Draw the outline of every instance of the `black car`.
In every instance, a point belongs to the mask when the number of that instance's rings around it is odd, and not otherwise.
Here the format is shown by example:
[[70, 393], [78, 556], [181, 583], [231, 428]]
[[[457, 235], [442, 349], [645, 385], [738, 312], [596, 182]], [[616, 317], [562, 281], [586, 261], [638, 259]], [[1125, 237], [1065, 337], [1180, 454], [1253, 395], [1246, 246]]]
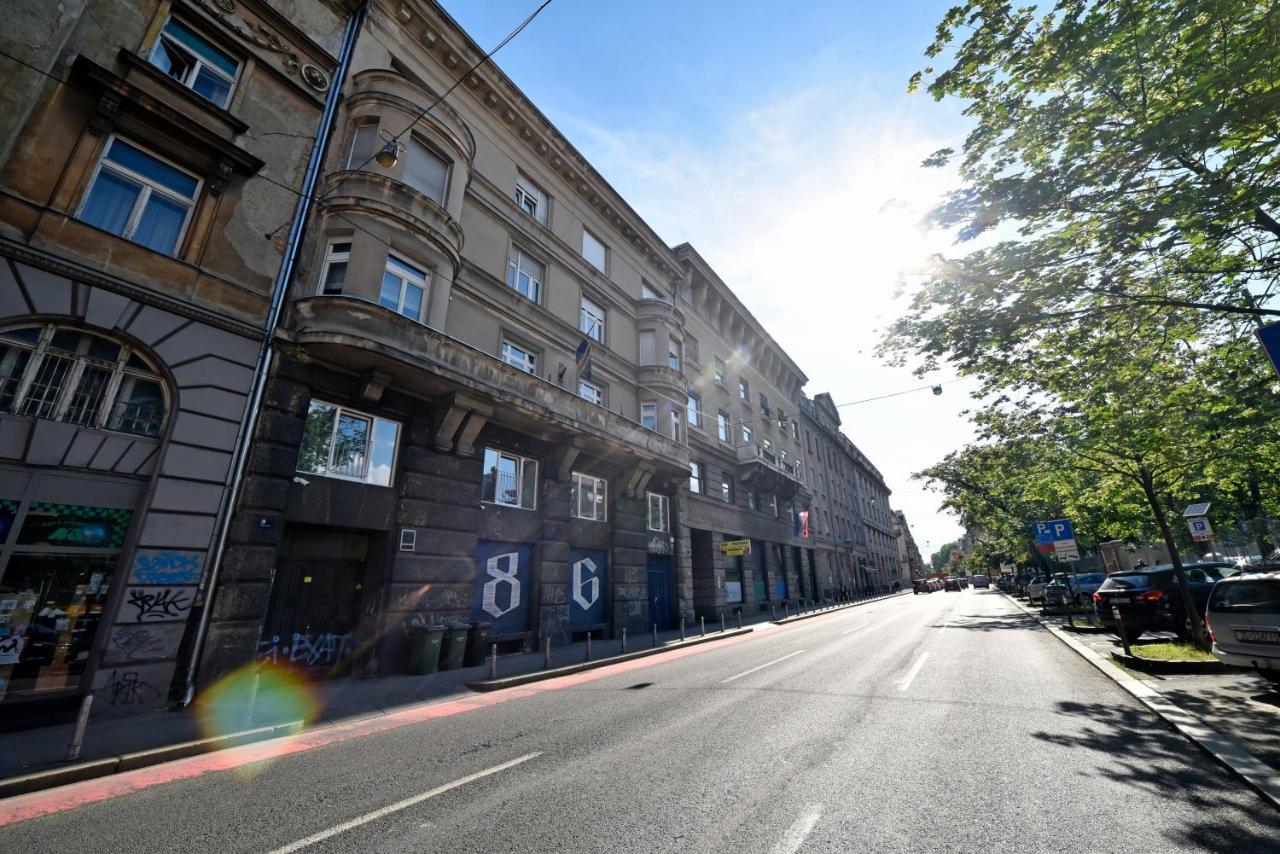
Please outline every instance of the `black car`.
[[[1118, 608], [1127, 638], [1134, 640], [1146, 631], [1163, 630], [1172, 631], [1182, 638], [1190, 638], [1191, 631], [1172, 565], [1163, 564], [1151, 567], [1143, 567], [1111, 573], [1092, 597], [1101, 623], [1112, 631], [1118, 631], [1111, 609]], [[1214, 584], [1226, 576], [1235, 565], [1227, 562], [1203, 562], [1183, 565], [1196, 611], [1203, 613]]]

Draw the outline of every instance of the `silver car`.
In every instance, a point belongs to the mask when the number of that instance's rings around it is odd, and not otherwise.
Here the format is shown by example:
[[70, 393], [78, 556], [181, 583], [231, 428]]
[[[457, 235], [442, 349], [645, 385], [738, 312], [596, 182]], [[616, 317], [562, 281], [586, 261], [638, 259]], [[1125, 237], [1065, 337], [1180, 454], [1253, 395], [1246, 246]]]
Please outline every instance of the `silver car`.
[[1225, 579], [1215, 585], [1206, 609], [1206, 623], [1213, 640], [1212, 651], [1217, 658], [1227, 665], [1253, 669], [1272, 682], [1280, 685], [1280, 571], [1241, 575]]

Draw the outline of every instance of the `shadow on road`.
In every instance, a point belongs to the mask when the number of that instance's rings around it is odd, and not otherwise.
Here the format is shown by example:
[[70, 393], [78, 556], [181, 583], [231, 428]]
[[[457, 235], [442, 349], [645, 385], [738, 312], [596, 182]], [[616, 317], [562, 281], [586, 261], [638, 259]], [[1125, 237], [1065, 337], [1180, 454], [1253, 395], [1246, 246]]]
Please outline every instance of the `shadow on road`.
[[976, 615], [962, 614], [952, 617], [946, 625], [947, 628], [980, 631], [1020, 630], [1029, 631], [1038, 628], [1038, 624], [1028, 617], [1020, 615]]
[[[1208, 851], [1253, 852], [1276, 852], [1280, 831], [1280, 815], [1263, 799], [1144, 710], [1117, 705], [1063, 701], [1057, 704], [1060, 714], [1083, 720], [1071, 728], [1074, 734], [1035, 732], [1034, 738], [1065, 747], [1096, 752], [1101, 760], [1096, 773], [1119, 783], [1134, 786], [1169, 801], [1179, 801], [1204, 815], [1204, 819], [1188, 824], [1169, 823], [1163, 834], [1178, 846], [1196, 846]], [[1242, 827], [1235, 821], [1213, 819], [1214, 815], [1239, 815], [1240, 809], [1257, 820], [1257, 828]], [[1160, 821], [1160, 816], [1149, 816], [1147, 820]]]

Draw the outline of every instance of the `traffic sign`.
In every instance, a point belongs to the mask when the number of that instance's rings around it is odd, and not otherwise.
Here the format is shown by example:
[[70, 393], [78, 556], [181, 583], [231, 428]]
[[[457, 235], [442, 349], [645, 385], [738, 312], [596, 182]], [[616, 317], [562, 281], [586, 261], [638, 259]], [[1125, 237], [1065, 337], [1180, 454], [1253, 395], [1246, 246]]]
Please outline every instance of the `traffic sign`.
[[1190, 530], [1193, 541], [1210, 541], [1215, 539], [1215, 534], [1207, 517], [1195, 517], [1187, 519], [1187, 523]]
[[1280, 322], [1275, 322], [1261, 327], [1256, 330], [1256, 334], [1277, 373], [1280, 374]]
[[1074, 561], [1079, 560], [1079, 556], [1077, 544], [1073, 539], [1069, 541], [1061, 541], [1055, 544], [1055, 553], [1058, 559], [1064, 561]]
[[1043, 521], [1034, 523], [1033, 528], [1037, 545], [1075, 539], [1072, 523], [1067, 519], [1058, 519], [1056, 520]]

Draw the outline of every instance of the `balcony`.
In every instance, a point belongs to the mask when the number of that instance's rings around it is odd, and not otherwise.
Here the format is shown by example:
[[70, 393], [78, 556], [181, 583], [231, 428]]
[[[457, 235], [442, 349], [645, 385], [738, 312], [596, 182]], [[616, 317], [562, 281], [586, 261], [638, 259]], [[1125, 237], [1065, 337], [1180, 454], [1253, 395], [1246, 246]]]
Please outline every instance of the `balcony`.
[[739, 477], [744, 483], [753, 484], [763, 490], [777, 494], [782, 499], [790, 498], [804, 486], [795, 465], [789, 462], [781, 463], [772, 451], [767, 450], [758, 442], [753, 441], [740, 444], [736, 447]]
[[501, 362], [498, 358], [371, 302], [347, 296], [318, 296], [297, 299], [282, 337], [306, 351], [309, 357], [342, 366], [344, 370], [364, 377], [363, 396], [376, 401], [386, 386], [448, 406], [436, 429], [436, 448], [468, 455], [474, 452], [473, 441], [488, 421], [601, 456], [630, 457], [651, 470], [684, 477], [688, 475], [689, 448], [630, 419], [582, 399], [572, 391]]
[[451, 261], [455, 271], [460, 265], [464, 237], [462, 227], [441, 205], [409, 185], [372, 169], [339, 171], [328, 174], [323, 178], [321, 197], [325, 199], [324, 211], [351, 217], [365, 216], [392, 223], [432, 246]]

